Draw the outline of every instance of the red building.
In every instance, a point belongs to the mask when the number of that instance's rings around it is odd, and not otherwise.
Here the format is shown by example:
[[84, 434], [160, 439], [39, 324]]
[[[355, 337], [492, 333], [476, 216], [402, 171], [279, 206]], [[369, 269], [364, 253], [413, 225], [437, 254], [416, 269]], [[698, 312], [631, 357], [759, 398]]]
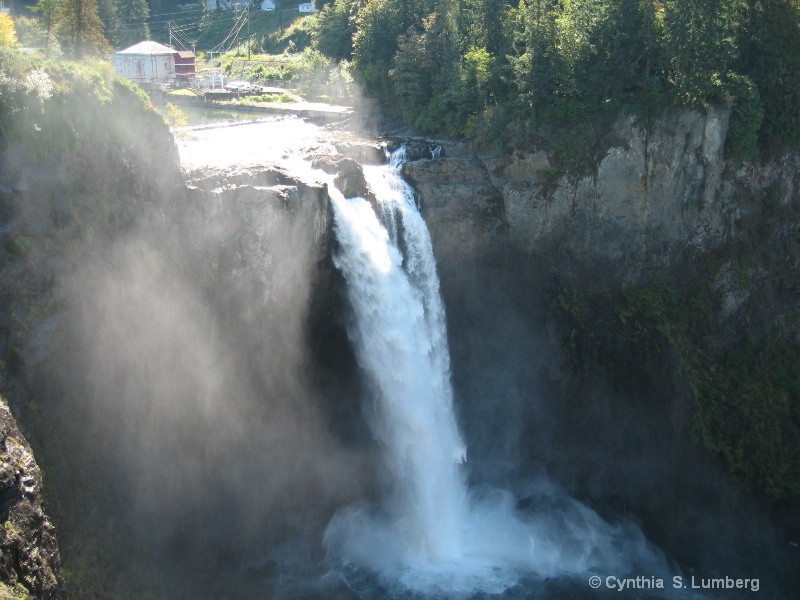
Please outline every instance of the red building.
[[188, 83], [194, 80], [196, 72], [196, 58], [194, 53], [190, 51], [177, 51], [175, 54], [175, 74], [177, 82]]

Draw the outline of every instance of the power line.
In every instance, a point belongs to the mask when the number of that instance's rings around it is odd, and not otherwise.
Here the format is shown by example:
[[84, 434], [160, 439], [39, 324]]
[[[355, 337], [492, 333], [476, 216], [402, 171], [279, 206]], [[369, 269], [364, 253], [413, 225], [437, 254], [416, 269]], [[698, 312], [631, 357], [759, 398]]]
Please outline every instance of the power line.
[[[210, 51], [212, 52], [216, 52], [220, 50], [231, 37], [238, 36], [238, 34], [241, 30], [245, 22], [249, 21], [248, 16], [249, 11], [245, 9], [242, 14], [226, 37], [223, 41]], [[232, 46], [232, 42], [225, 51], [226, 53]]]

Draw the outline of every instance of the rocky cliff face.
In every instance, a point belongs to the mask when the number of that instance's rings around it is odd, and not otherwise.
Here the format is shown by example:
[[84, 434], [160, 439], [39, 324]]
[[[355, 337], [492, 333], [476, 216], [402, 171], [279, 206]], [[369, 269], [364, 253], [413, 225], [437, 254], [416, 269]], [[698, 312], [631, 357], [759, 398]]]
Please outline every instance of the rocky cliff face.
[[[419, 193], [437, 253], [445, 271], [492, 256], [517, 264], [534, 261], [562, 281], [605, 281], [608, 287], [647, 280], [679, 265], [733, 244], [771, 245], [775, 253], [788, 253], [787, 261], [795, 265], [794, 250], [786, 246], [794, 226], [787, 222], [768, 236], [763, 228], [779, 211], [793, 211], [800, 201], [798, 174], [799, 157], [792, 154], [777, 162], [730, 167], [723, 158], [728, 113], [710, 107], [706, 112], [688, 111], [667, 115], [648, 128], [628, 118], [616, 123], [616, 142], [589, 173], [557, 173], [544, 149], [516, 149], [511, 155], [475, 154], [471, 156], [459, 145], [443, 158], [409, 163], [404, 171]], [[731, 317], [750, 295], [731, 277], [732, 261], [727, 259], [711, 275], [713, 288], [724, 296], [724, 317]], [[763, 283], [767, 279], [764, 268], [752, 264], [751, 276]], [[757, 239], [756, 229], [767, 237]]]
[[[775, 511], [771, 524], [760, 499], [779, 496], [795, 507], [800, 483], [800, 461], [794, 458], [798, 432], [796, 378], [786, 369], [800, 354], [800, 156], [749, 165], [729, 165], [723, 156], [728, 114], [715, 109], [669, 114], [647, 128], [629, 118], [616, 123], [615, 141], [594, 167], [562, 174], [546, 150], [518, 148], [506, 156], [443, 146], [442, 158], [409, 163], [404, 171], [418, 192], [437, 256], [449, 320], [455, 384], [468, 437], [477, 456], [484, 454], [545, 470], [574, 493], [607, 502], [607, 508], [631, 507], [651, 528], [668, 530], [686, 546], [702, 543], [703, 529], [729, 528], [732, 536], [762, 536], [779, 552], [800, 528], [790, 512]], [[685, 525], [692, 511], [702, 511], [717, 505], [720, 523], [702, 517], [692, 529]], [[732, 488], [743, 485], [753, 492], [735, 508], [729, 501]], [[498, 476], [496, 459], [483, 478]], [[508, 424], [527, 423], [519, 431]]]
[[727, 125], [727, 113], [710, 108], [706, 113], [684, 112], [665, 117], [647, 130], [629, 117], [616, 125], [617, 146], [613, 146], [590, 174], [556, 173], [545, 151], [517, 149], [511, 156], [478, 155], [474, 157], [423, 161], [408, 165], [406, 173], [418, 188], [443, 254], [455, 240], [443, 239], [455, 229], [464, 232], [467, 252], [500, 240], [521, 255], [537, 255], [546, 250], [567, 256], [590, 269], [601, 263], [614, 279], [637, 279], [647, 268], [667, 265], [683, 250], [690, 247], [708, 248], [723, 242], [734, 234], [738, 212], [728, 182], [723, 181], [722, 153]]
[[31, 597], [56, 600], [67, 597], [60, 571], [60, 557], [54, 529], [42, 507], [42, 476], [31, 449], [4, 401], [0, 399], [0, 520], [3, 524], [0, 536], [0, 596], [5, 585], [12, 597]]

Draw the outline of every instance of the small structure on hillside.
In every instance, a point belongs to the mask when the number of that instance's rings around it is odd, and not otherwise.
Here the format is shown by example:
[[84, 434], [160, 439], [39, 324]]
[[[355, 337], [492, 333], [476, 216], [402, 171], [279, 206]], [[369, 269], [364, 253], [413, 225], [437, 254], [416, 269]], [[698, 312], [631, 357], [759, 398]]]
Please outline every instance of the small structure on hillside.
[[206, 8], [209, 10], [215, 10], [219, 9], [225, 11], [235, 11], [237, 12], [245, 10], [250, 3], [251, 5], [251, 0], [206, 0]]
[[179, 51], [153, 41], [144, 41], [114, 54], [114, 65], [116, 73], [138, 83], [154, 85], [158, 84], [173, 83], [177, 80], [187, 82], [195, 76], [195, 56], [193, 52]]
[[0, 14], [10, 14], [11, 12], [12, 4], [12, 0], [0, 0]]
[[276, 8], [276, 4], [275, 0], [263, 0], [260, 5], [260, 9], [263, 11], [274, 11]]
[[306, 2], [299, 4], [298, 9], [299, 13], [310, 13], [315, 12], [315, 8], [313, 2]]
[[196, 55], [191, 51], [177, 51], [175, 54], [175, 77], [178, 82], [186, 85], [190, 84], [194, 79], [196, 74]]

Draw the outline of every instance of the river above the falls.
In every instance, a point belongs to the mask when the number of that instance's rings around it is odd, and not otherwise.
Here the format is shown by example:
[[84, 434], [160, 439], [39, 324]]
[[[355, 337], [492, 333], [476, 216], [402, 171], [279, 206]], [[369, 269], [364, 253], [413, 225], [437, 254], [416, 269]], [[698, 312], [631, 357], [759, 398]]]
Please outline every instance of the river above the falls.
[[178, 129], [176, 134], [182, 168], [189, 170], [207, 168], [221, 169], [258, 166], [280, 165], [315, 146], [324, 145], [331, 146], [333, 139], [331, 134], [323, 128], [302, 119], [289, 116], [267, 117], [239, 117], [234, 120], [223, 113], [210, 116], [212, 120]]

